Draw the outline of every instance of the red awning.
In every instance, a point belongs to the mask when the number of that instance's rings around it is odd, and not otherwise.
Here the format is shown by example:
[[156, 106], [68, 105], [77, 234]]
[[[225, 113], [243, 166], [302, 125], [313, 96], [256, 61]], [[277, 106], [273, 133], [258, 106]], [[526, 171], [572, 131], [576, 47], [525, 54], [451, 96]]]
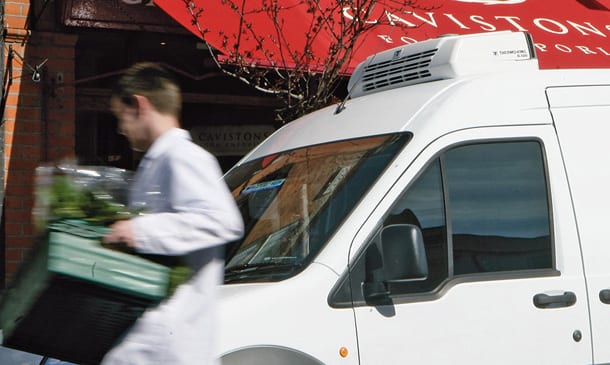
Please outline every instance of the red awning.
[[[610, 67], [610, 0], [567, 0], [557, 4], [542, 0], [418, 0], [418, 8], [398, 9], [396, 4], [404, 2], [395, 0], [377, 0], [374, 10], [367, 19], [372, 27], [360, 38], [348, 64], [344, 67], [344, 72], [350, 72], [359, 63], [371, 54], [401, 45], [416, 42], [446, 34], [465, 34], [506, 30], [530, 32], [534, 38], [541, 68], [597, 68]], [[313, 68], [328, 63], [330, 46], [342, 24], [349, 25], [356, 12], [348, 8], [333, 10], [333, 21], [317, 24], [321, 9], [336, 7], [337, 0], [317, 0], [318, 8], [309, 8], [314, 1], [302, 0], [275, 0], [281, 9], [272, 17], [274, 0], [154, 0], [157, 5], [181, 24], [231, 60], [236, 50], [250, 62], [266, 66], [273, 65], [293, 67], [309, 56], [307, 63]], [[310, 42], [311, 55], [303, 54], [306, 43]]]

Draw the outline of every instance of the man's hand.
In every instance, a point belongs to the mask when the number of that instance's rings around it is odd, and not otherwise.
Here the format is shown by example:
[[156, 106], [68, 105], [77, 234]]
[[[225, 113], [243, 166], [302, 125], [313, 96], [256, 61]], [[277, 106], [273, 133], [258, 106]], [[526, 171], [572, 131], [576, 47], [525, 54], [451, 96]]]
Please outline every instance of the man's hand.
[[121, 220], [116, 222], [110, 226], [111, 230], [107, 235], [102, 238], [102, 243], [106, 244], [121, 243], [125, 244], [128, 248], [135, 248], [135, 242], [133, 234], [132, 226], [132, 222], [129, 220]]

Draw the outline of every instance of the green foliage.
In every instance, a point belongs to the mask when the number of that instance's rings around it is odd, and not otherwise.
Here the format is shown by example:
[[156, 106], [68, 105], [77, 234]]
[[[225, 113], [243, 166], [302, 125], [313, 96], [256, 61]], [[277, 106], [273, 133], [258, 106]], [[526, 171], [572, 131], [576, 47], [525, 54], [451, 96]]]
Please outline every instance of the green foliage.
[[90, 190], [85, 187], [79, 187], [71, 181], [68, 176], [61, 175], [54, 177], [53, 181], [49, 187], [47, 192], [49, 205], [49, 220], [52, 221], [64, 219], [81, 219], [95, 225], [108, 225], [115, 221], [131, 217], [134, 214], [123, 205], [115, 202], [112, 197], [105, 192]]

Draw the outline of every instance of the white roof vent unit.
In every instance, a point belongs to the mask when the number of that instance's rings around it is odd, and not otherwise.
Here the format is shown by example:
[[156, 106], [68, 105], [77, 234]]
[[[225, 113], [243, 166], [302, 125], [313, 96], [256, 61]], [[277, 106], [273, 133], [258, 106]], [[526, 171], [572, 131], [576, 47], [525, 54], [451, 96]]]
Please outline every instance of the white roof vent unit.
[[359, 64], [350, 78], [348, 88], [351, 98], [385, 90], [431, 81], [512, 69], [538, 69], [538, 64], [530, 34], [523, 32], [496, 32], [455, 36], [445, 36], [395, 48], [369, 56], [366, 60]]

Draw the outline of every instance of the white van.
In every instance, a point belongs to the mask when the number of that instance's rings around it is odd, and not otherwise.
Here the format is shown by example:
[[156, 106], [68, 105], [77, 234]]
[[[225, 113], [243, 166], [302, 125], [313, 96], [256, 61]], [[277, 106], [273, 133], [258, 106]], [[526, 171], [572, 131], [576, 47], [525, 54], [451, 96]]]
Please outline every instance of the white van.
[[220, 333], [218, 353], [224, 365], [405, 364], [610, 364], [610, 239], [604, 227], [610, 219], [610, 69], [539, 70], [532, 41], [524, 32], [500, 32], [474, 35], [442, 37], [372, 55], [356, 69], [349, 84], [351, 98], [343, 104], [319, 110], [284, 126], [251, 152], [225, 176], [240, 206], [246, 223], [245, 238], [230, 248], [220, 302]]

